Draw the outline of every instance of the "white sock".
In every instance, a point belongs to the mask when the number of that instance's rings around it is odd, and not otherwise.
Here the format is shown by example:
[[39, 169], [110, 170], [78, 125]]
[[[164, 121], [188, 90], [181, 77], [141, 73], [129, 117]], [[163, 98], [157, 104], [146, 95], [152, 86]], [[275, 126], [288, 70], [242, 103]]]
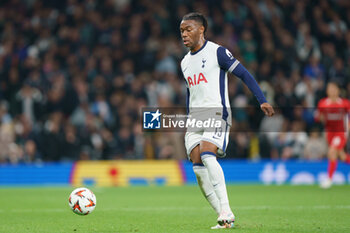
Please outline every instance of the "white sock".
[[211, 181], [210, 180], [209, 175], [207, 169], [204, 165], [198, 165], [194, 164], [193, 169], [194, 172], [196, 176], [198, 184], [203, 194], [212, 207], [216, 212], [219, 216], [220, 212], [220, 203], [218, 198], [214, 190], [214, 188]]
[[201, 158], [203, 163], [207, 169], [208, 171], [209, 177], [211, 181], [215, 191], [216, 195], [220, 201], [221, 211], [228, 212], [232, 212], [229, 203], [226, 187], [224, 175], [223, 171], [221, 167], [213, 153], [209, 152], [203, 152], [205, 153], [201, 153]]

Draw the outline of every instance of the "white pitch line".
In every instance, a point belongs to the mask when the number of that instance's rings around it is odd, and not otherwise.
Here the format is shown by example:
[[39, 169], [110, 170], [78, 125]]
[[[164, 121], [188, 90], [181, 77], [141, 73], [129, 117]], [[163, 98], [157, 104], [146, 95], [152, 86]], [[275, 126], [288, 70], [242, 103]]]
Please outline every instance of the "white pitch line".
[[[311, 210], [315, 210], [326, 209], [324, 210], [333, 209], [350, 209], [350, 205], [328, 205], [306, 206], [270, 206], [263, 205], [259, 206], [242, 206], [232, 207], [233, 210]], [[96, 210], [104, 212], [115, 211], [139, 212], [141, 211], [145, 212], [154, 211], [162, 211], [181, 210], [188, 211], [201, 209], [202, 210], [211, 209], [208, 207], [198, 207], [200, 208], [192, 207], [128, 207], [104, 208], [100, 209], [97, 205]], [[11, 209], [7, 210], [3, 209], [0, 209], [0, 213], [33, 213], [38, 212], [45, 213], [60, 212], [64, 212], [69, 211], [69, 207], [63, 208], [41, 209]]]

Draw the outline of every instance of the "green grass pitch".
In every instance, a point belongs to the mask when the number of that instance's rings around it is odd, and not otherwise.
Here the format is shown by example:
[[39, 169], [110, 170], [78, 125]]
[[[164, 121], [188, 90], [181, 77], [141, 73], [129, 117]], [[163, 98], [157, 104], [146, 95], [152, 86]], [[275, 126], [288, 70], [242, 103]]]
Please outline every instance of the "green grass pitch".
[[[0, 188], [0, 233], [9, 233], [27, 232], [34, 233], [45, 233], [58, 232], [63, 233], [76, 232], [87, 233], [91, 232], [108, 233], [138, 232], [143, 233], [164, 233], [168, 232], [181, 233], [199, 232], [197, 233], [214, 232], [209, 228], [215, 224], [216, 215], [206, 202], [197, 186], [185, 186], [181, 187], [139, 187], [117, 188], [91, 188], [97, 196], [97, 204], [94, 212], [86, 216], [78, 216], [69, 209], [68, 202], [68, 197], [73, 188], [62, 187], [48, 188]], [[273, 186], [251, 185], [229, 185], [228, 189], [231, 206], [236, 216], [235, 229], [213, 230], [228, 232], [266, 232], [270, 233], [307, 232], [350, 232], [350, 186], [335, 186], [328, 190], [323, 190], [316, 186]]]

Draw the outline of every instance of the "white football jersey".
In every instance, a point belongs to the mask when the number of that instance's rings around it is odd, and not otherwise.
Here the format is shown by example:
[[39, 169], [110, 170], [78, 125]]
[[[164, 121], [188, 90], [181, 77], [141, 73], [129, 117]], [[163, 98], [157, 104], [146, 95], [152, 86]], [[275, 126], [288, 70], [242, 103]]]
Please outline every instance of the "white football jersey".
[[220, 116], [231, 125], [231, 112], [228, 91], [228, 81], [227, 72], [231, 72], [236, 68], [239, 63], [239, 61], [235, 59], [229, 51], [217, 44], [207, 40], [200, 50], [193, 53], [187, 53], [181, 62], [181, 68], [187, 84], [188, 95], [187, 104], [188, 113], [191, 114], [197, 111], [203, 111], [203, 108], [215, 109], [221, 111], [215, 114]]

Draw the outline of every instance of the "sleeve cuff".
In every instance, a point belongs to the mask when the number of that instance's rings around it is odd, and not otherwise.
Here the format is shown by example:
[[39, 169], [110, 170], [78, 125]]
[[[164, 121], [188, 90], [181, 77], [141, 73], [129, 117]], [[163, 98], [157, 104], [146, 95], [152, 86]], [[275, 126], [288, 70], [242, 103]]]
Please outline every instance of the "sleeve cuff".
[[235, 61], [234, 62], [229, 68], [228, 70], [231, 74], [236, 67], [237, 67], [240, 62], [237, 60]]

